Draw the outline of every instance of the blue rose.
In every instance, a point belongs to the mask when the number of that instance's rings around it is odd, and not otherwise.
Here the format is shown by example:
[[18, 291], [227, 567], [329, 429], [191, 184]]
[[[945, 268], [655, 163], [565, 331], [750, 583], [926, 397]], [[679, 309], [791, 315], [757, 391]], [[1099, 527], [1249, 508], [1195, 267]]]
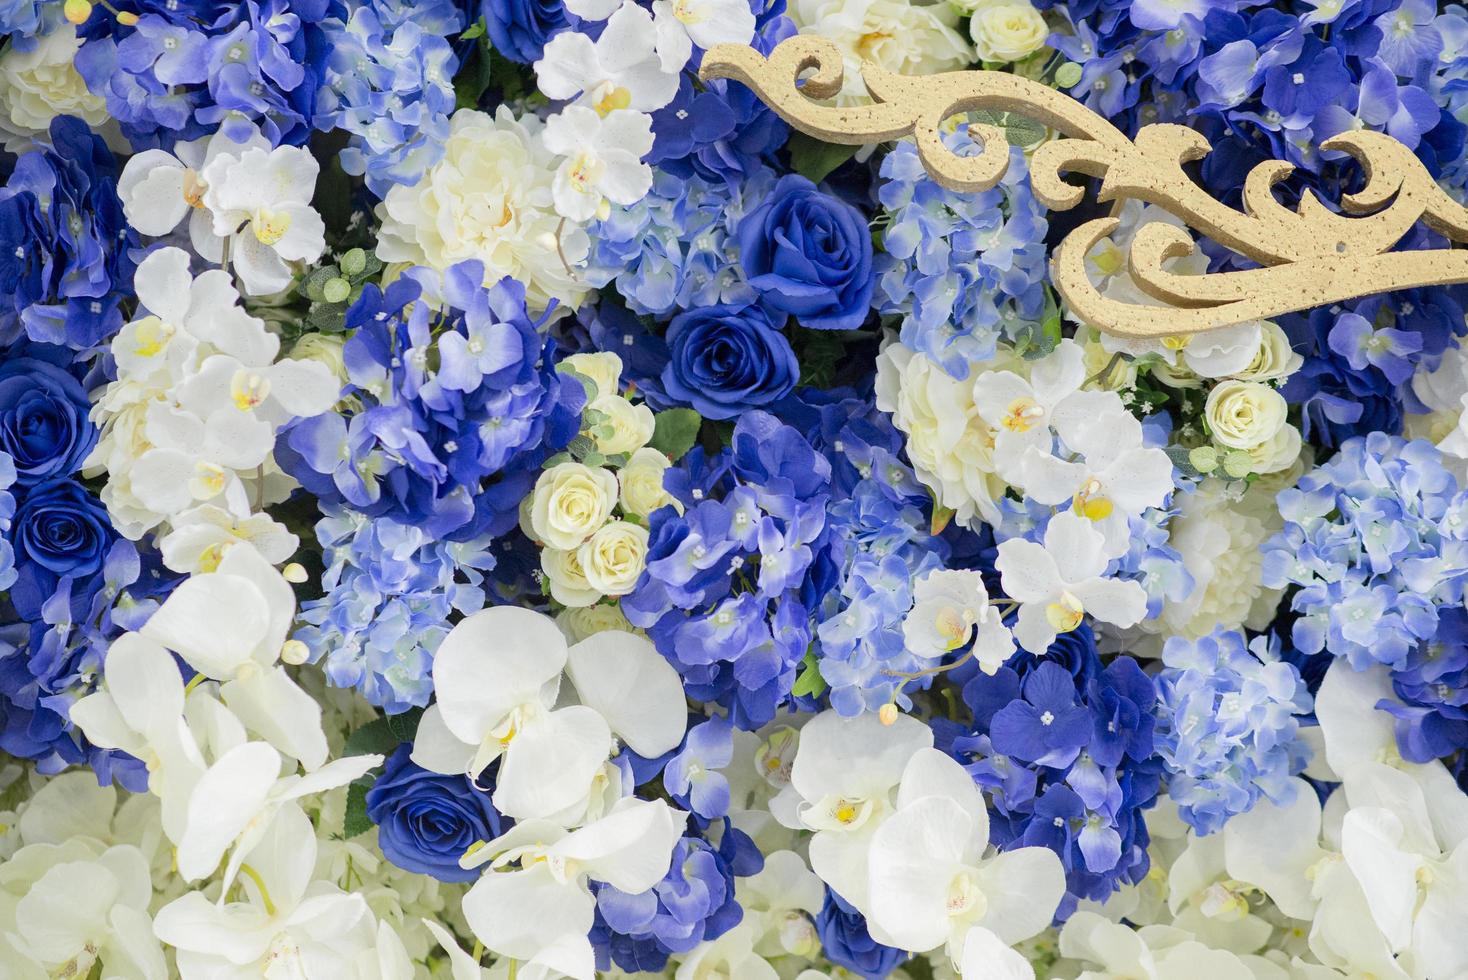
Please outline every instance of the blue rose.
[[22, 498], [14, 516], [11, 531], [17, 566], [33, 565], [56, 577], [86, 578], [99, 572], [115, 535], [103, 505], [78, 483], [68, 479], [58, 479], [36, 485]]
[[873, 247], [866, 220], [856, 208], [816, 188], [807, 178], [789, 174], [778, 181], [765, 201], [741, 220], [738, 228], [741, 257], [750, 285], [761, 292], [761, 300], [768, 308], [795, 316], [800, 325], [816, 329], [838, 330], [859, 328], [868, 314], [874, 283], [872, 272]]
[[96, 441], [96, 429], [88, 420], [89, 402], [81, 384], [68, 372], [47, 361], [25, 356], [8, 359], [0, 364], [0, 451], [7, 453], [14, 461], [17, 485], [24, 487], [55, 477], [68, 476], [75, 472]]
[[667, 398], [690, 405], [709, 419], [733, 418], [750, 409], [769, 405], [791, 391], [799, 377], [799, 365], [790, 343], [758, 306], [720, 305], [687, 311], [672, 319], [667, 336], [670, 358], [660, 377]]
[[459, 859], [474, 842], [492, 840], [501, 833], [502, 818], [490, 802], [489, 794], [475, 787], [468, 777], [443, 775], [423, 769], [410, 761], [411, 743], [404, 743], [387, 759], [384, 770], [366, 794], [367, 816], [379, 829], [379, 844], [386, 857], [400, 868], [448, 882], [464, 882], [478, 879], [480, 871], [461, 869]]
[[484, 0], [479, 9], [484, 19], [486, 33], [495, 51], [509, 60], [524, 64], [530, 64], [540, 59], [545, 45], [549, 39], [569, 26], [567, 14], [562, 0]]

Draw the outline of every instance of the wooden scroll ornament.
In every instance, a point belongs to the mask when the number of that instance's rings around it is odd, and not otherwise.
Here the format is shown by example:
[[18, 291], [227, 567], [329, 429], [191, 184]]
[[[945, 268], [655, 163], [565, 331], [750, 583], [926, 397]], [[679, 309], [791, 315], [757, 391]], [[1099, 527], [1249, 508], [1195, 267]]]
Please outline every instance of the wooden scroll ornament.
[[1295, 211], [1275, 199], [1272, 186], [1292, 173], [1292, 165], [1280, 160], [1261, 162], [1245, 178], [1242, 213], [1218, 201], [1189, 177], [1181, 165], [1206, 156], [1211, 148], [1204, 136], [1181, 125], [1144, 125], [1134, 141], [1081, 103], [1041, 83], [1003, 72], [977, 70], [922, 76], [898, 75], [866, 62], [861, 77], [874, 103], [854, 106], [822, 105], [843, 87], [843, 58], [833, 42], [815, 36], [795, 36], [780, 43], [767, 58], [745, 45], [720, 44], [705, 54], [700, 76], [741, 81], [796, 129], [823, 141], [855, 146], [912, 136], [929, 175], [955, 193], [989, 190], [1005, 175], [1010, 149], [999, 126], [974, 122], [968, 131], [983, 144], [978, 155], [958, 157], [940, 141], [940, 125], [957, 114], [982, 110], [1015, 114], [1039, 122], [1062, 136], [1034, 149], [1030, 172], [1035, 196], [1050, 209], [1067, 210], [1082, 201], [1083, 189], [1061, 177], [1066, 171], [1100, 179], [1099, 202], [1138, 200], [1160, 206], [1214, 241], [1258, 263], [1260, 268], [1181, 276], [1164, 270], [1166, 260], [1191, 253], [1196, 245], [1185, 230], [1159, 221], [1141, 226], [1127, 254], [1131, 276], [1157, 306], [1104, 297], [1086, 274], [1085, 254], [1119, 225], [1115, 217], [1092, 220], [1073, 229], [1052, 256], [1052, 281], [1079, 320], [1118, 336], [1144, 338], [1190, 334], [1393, 290], [1468, 282], [1468, 250], [1445, 248], [1391, 252], [1418, 220], [1454, 241], [1468, 241], [1468, 210], [1445, 194], [1410, 150], [1386, 134], [1363, 130], [1343, 133], [1320, 144], [1325, 149], [1346, 152], [1363, 166], [1367, 182], [1361, 191], [1343, 196], [1338, 214], [1307, 190]]

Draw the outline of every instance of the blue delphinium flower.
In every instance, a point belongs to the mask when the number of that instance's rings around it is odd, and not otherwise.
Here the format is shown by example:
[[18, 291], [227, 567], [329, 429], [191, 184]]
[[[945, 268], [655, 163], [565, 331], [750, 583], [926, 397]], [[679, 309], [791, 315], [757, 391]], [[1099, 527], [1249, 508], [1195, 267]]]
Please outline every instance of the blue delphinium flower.
[[[460, 62], [443, 35], [462, 30], [462, 16], [452, 3], [440, 3], [447, 15], [434, 18], [433, 5], [402, 5], [406, 10], [380, 9], [383, 5], [352, 0], [343, 16], [330, 18], [319, 25], [330, 50], [313, 121], [316, 129], [343, 129], [353, 136], [340, 158], [345, 172], [364, 176], [368, 189], [381, 198], [393, 184], [413, 182], [440, 158], [456, 101], [452, 81]], [[397, 24], [388, 19], [396, 15], [402, 18]]]
[[[912, 143], [902, 142], [882, 161], [879, 199], [890, 216], [873, 269], [878, 278], [874, 303], [880, 312], [902, 315], [901, 340], [907, 346], [929, 356], [955, 377], [966, 377], [969, 364], [991, 359], [1000, 336], [1016, 339], [1022, 326], [1037, 327], [1046, 310], [1046, 217], [1031, 191], [1024, 154], [1014, 148], [1004, 181], [990, 191], [963, 194], [945, 189], [928, 175]], [[963, 126], [944, 141], [959, 154], [975, 153], [975, 142]]]
[[834, 892], [827, 888], [825, 902], [815, 924], [825, 957], [833, 963], [869, 980], [882, 980], [912, 955], [903, 950], [881, 944], [871, 937], [865, 917]]
[[[523, 286], [509, 278], [484, 288], [481, 263], [471, 260], [451, 267], [441, 277], [424, 269], [412, 270], [383, 291], [370, 285], [347, 315], [346, 326], [355, 331], [343, 349], [348, 376], [343, 412], [333, 411], [296, 423], [276, 447], [278, 464], [326, 504], [343, 503], [364, 514], [417, 526], [434, 539], [463, 541], [508, 530], [541, 462], [567, 445], [578, 432], [585, 391], [580, 383], [563, 383], [550, 358], [552, 348], [526, 310]], [[418, 300], [425, 284], [444, 299], [437, 312]]]
[[383, 517], [373, 518], [333, 505], [315, 527], [326, 567], [321, 579], [324, 597], [303, 603], [300, 617], [306, 625], [295, 636], [311, 650], [312, 662], [322, 662], [329, 681], [336, 686], [355, 688], [370, 702], [393, 714], [427, 703], [432, 693], [431, 656], [448, 631], [451, 614], [477, 611], [485, 605], [484, 573], [495, 566], [488, 536], [463, 542], [437, 541], [419, 527]]
[[1284, 528], [1264, 545], [1263, 581], [1269, 587], [1299, 586], [1289, 605], [1299, 616], [1292, 627], [1293, 644], [1306, 655], [1325, 651], [1348, 660], [1359, 670], [1375, 662], [1403, 670], [1413, 649], [1438, 634], [1440, 609], [1462, 604], [1468, 580], [1468, 491], [1461, 491], [1433, 444], [1377, 433], [1348, 440], [1336, 455], [1279, 495]]
[[725, 717], [714, 717], [701, 722], [689, 729], [683, 745], [668, 761], [663, 771], [663, 785], [675, 802], [703, 820], [722, 818], [728, 814], [730, 803], [730, 783], [720, 770], [729, 765], [733, 756], [733, 727]]
[[596, 951], [598, 969], [605, 972], [614, 964], [624, 971], [661, 971], [671, 954], [686, 953], [702, 943], [718, 938], [743, 920], [743, 909], [736, 900], [735, 879], [759, 873], [764, 859], [752, 840], [725, 821], [717, 848], [701, 835], [687, 834], [674, 847], [670, 869], [662, 881], [648, 891], [630, 895], [607, 883], [596, 887], [596, 915], [590, 938]]
[[0, 343], [11, 343], [21, 331], [33, 341], [87, 350], [97, 347], [122, 325], [119, 301], [130, 288], [134, 264], [128, 252], [138, 240], [125, 221], [116, 191], [117, 163], [105, 143], [78, 118], [61, 115], [50, 124], [50, 145], [22, 153], [0, 195]]
[[1468, 743], [1468, 610], [1455, 607], [1442, 611], [1436, 635], [1412, 650], [1402, 668], [1392, 673], [1393, 688], [1401, 703], [1383, 700], [1377, 707], [1393, 715], [1395, 734], [1401, 756], [1411, 762], [1424, 763], [1451, 755]]
[[1296, 668], [1273, 655], [1263, 637], [1247, 646], [1242, 632], [1221, 630], [1195, 641], [1171, 636], [1163, 647], [1164, 670], [1155, 678], [1158, 690], [1156, 741], [1158, 753], [1167, 769], [1167, 793], [1178, 805], [1181, 818], [1201, 835], [1217, 831], [1231, 816], [1250, 810], [1262, 796], [1283, 807], [1292, 802], [1296, 776], [1309, 761], [1309, 749], [1298, 736], [1299, 716], [1312, 710], [1312, 700]]

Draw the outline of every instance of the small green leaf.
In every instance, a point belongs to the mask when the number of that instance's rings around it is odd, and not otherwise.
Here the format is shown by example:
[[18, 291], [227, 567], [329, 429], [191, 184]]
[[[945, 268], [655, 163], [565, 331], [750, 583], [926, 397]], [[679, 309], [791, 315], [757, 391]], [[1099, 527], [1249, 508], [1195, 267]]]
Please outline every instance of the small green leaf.
[[802, 661], [802, 670], [792, 688], [792, 695], [797, 696], [807, 696], [818, 697], [829, 687], [819, 671], [819, 665], [813, 650], [807, 650]]
[[344, 278], [336, 277], [327, 280], [322, 287], [322, 295], [326, 302], [333, 303], [343, 303], [351, 294], [351, 283]]
[[1034, 146], [1043, 140], [1047, 132], [1044, 126], [1034, 121], [1018, 115], [1012, 114], [1007, 117], [1004, 126], [1006, 139], [1011, 145], [1024, 148]]
[[350, 277], [356, 277], [364, 271], [367, 263], [367, 256], [364, 250], [360, 248], [352, 248], [340, 257], [340, 265], [343, 275]]
[[592, 439], [585, 435], [577, 435], [566, 448], [576, 460], [583, 460], [589, 454], [595, 451], [595, 444]]
[[1082, 66], [1073, 62], [1065, 62], [1056, 70], [1055, 77], [1056, 84], [1062, 88], [1070, 88], [1080, 82], [1083, 72]]
[[817, 184], [852, 157], [859, 147], [822, 142], [800, 132], [793, 132], [787, 145], [790, 151], [792, 170]]
[[373, 824], [367, 812], [366, 794], [375, 781], [369, 777], [363, 776], [349, 784], [343, 830], [344, 836], [349, 839], [360, 835], [372, 829]]
[[402, 714], [381, 717], [355, 730], [348, 736], [344, 748], [344, 755], [380, 754], [387, 755], [396, 750], [400, 743], [412, 741], [422, 713], [421, 709], [413, 709]]
[[486, 26], [484, 18], [482, 17], [460, 34], [460, 40], [471, 40], [485, 35], [486, 31]]
[[489, 86], [493, 75], [490, 52], [487, 39], [481, 36], [454, 79], [454, 85], [457, 108], [477, 109], [482, 97]]
[[655, 430], [650, 445], [675, 461], [679, 459], [691, 449], [697, 438], [702, 421], [701, 417], [695, 410], [684, 408], [675, 408], [658, 413], [655, 417]]

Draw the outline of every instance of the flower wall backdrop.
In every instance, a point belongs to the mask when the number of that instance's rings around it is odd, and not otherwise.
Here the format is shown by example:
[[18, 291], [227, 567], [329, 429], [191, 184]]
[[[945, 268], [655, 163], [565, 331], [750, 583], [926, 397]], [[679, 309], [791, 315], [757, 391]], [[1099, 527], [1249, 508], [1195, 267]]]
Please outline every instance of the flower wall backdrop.
[[[1056, 135], [1019, 116], [954, 117], [942, 136], [956, 153], [976, 153], [971, 123], [999, 124], [1011, 144], [1008, 174], [991, 191], [958, 195], [930, 179], [910, 142], [839, 148], [794, 133], [741, 84], [696, 80], [706, 49], [814, 34], [837, 43], [849, 65], [839, 104], [860, 104], [859, 62], [916, 75], [984, 66], [1054, 86], [1133, 133], [1148, 122], [1182, 122], [1213, 142], [1195, 179], [1235, 207], [1251, 166], [1278, 157], [1296, 168], [1279, 193], [1338, 201], [1364, 179], [1357, 164], [1319, 144], [1352, 128], [1385, 131], [1411, 149], [1451, 196], [1468, 202], [1468, 9], [1408, 0], [0, 0], [0, 977], [538, 980], [645, 972], [687, 980], [1089, 978], [1458, 978], [1468, 969], [1468, 355], [1465, 287], [1422, 288], [1161, 341], [1126, 341], [1077, 324], [1047, 278], [1051, 248], [1096, 207], [1051, 215], [1032, 191], [1027, 155]], [[1140, 298], [1123, 257], [1139, 228], [1174, 216], [1132, 203], [1086, 265], [1106, 296]], [[1240, 261], [1208, 242], [1171, 271], [1202, 274]], [[1408, 247], [1443, 244], [1420, 227]]]

